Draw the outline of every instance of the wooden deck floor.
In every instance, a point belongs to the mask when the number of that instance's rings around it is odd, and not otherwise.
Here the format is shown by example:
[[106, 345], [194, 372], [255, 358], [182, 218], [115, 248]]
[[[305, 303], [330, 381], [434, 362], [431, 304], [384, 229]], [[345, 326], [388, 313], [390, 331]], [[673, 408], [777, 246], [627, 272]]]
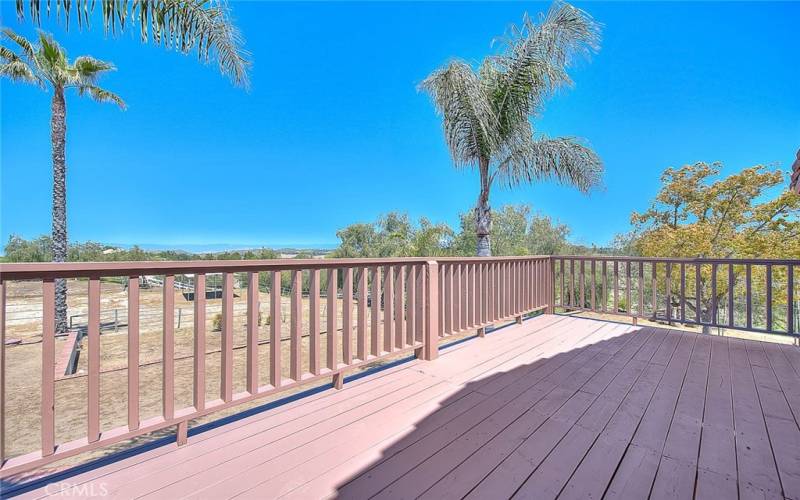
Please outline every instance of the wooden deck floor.
[[558, 316], [542, 316], [444, 350], [435, 362], [414, 361], [347, 383], [342, 391], [329, 390], [191, 437], [186, 447], [164, 446], [23, 494], [35, 498], [60, 492], [71, 496], [92, 493], [118, 498], [326, 498], [540, 498], [781, 498], [800, 499], [800, 348]]

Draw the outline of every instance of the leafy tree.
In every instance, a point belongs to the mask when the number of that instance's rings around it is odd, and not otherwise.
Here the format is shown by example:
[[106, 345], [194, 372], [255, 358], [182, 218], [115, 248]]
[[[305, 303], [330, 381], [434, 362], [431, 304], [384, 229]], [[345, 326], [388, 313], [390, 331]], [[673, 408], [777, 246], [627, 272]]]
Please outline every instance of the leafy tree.
[[800, 196], [786, 190], [771, 198], [770, 189], [782, 185], [784, 181], [782, 172], [769, 170], [761, 165], [745, 169], [724, 179], [713, 179], [719, 174], [721, 163], [706, 164], [701, 162], [676, 169], [668, 168], [661, 177], [662, 187], [647, 211], [641, 214], [633, 213], [630, 219], [638, 236], [635, 247], [643, 256], [725, 258], [783, 258], [800, 255]]
[[32, 240], [27, 240], [17, 235], [11, 235], [4, 249], [5, 260], [9, 262], [47, 262], [52, 260], [52, 239], [48, 236], [41, 236]]
[[[52, 90], [51, 113], [51, 132], [53, 175], [52, 218], [52, 239], [53, 261], [63, 262], [68, 258], [67, 239], [66, 189], [66, 109], [65, 90], [74, 89], [82, 96], [88, 96], [98, 102], [112, 102], [125, 110], [125, 104], [119, 96], [97, 85], [98, 79], [105, 73], [115, 69], [112, 64], [87, 56], [80, 56], [70, 62], [64, 49], [48, 34], [40, 32], [38, 43], [34, 43], [8, 29], [3, 29], [4, 38], [14, 43], [19, 50], [19, 54], [5, 46], [0, 46], [0, 74], [15, 81], [34, 84], [44, 88], [48, 86]], [[56, 282], [56, 333], [63, 333], [67, 330], [66, 313], [66, 282], [59, 278]]]
[[[216, 62], [221, 73], [228, 76], [236, 85], [248, 87], [249, 54], [243, 48], [243, 37], [232, 21], [226, 2], [203, 0], [140, 0], [128, 1], [104, 0], [101, 4], [102, 24], [106, 34], [115, 34], [131, 29], [138, 29], [142, 43], [150, 41], [169, 49], [176, 49], [186, 54], [194, 51], [203, 63]], [[69, 29], [73, 17], [77, 22], [79, 29], [89, 29], [96, 4], [95, 0], [55, 0], [56, 17]], [[35, 24], [40, 25], [42, 0], [16, 0], [17, 13], [20, 20], [24, 19], [27, 4], [27, 12]], [[51, 0], [46, 1], [46, 16], [51, 14]]]
[[568, 242], [568, 238], [570, 234], [570, 228], [566, 225], [553, 220], [548, 216], [538, 214], [534, 214], [530, 220], [527, 238], [527, 249], [529, 254], [534, 255], [562, 255], [572, 253], [576, 253], [576, 247]]
[[477, 168], [480, 176], [480, 192], [475, 209], [475, 226], [477, 255], [491, 256], [492, 215], [489, 202], [491, 186], [496, 182], [511, 188], [547, 179], [553, 179], [586, 191], [600, 182], [603, 164], [595, 153], [575, 138], [535, 136], [529, 117], [541, 113], [545, 99], [555, 91], [572, 83], [567, 71], [577, 56], [586, 56], [599, 48], [599, 25], [586, 13], [563, 2], [555, 2], [537, 24], [525, 14], [521, 27], [512, 26], [509, 36], [503, 39], [505, 49], [498, 55], [488, 56], [477, 69], [463, 60], [456, 60], [435, 71], [421, 83], [420, 88], [430, 95], [438, 113], [442, 115], [445, 139], [456, 167]]
[[[668, 168], [661, 177], [662, 187], [645, 213], [633, 213], [631, 219], [635, 233], [634, 249], [643, 256], [652, 257], [724, 258], [797, 258], [800, 254], [800, 196], [790, 191], [774, 193], [784, 182], [783, 173], [759, 165], [724, 178], [717, 178], [722, 164], [701, 162], [676, 169]], [[709, 322], [719, 313], [718, 308], [728, 293], [728, 272], [723, 272], [717, 278], [717, 296], [711, 294], [711, 266], [701, 266], [700, 312], [703, 322]], [[733, 266], [734, 288], [735, 298], [743, 295], [741, 275], [745, 272], [744, 266]], [[776, 287], [786, 286], [785, 266], [773, 269]], [[698, 292], [689, 279], [687, 308], [695, 312], [695, 299]], [[764, 266], [754, 266], [753, 287], [764, 282]], [[673, 273], [672, 290], [678, 290], [677, 273]], [[773, 295], [779, 300], [787, 295], [778, 288]], [[670, 301], [678, 305], [678, 297], [670, 297]]]

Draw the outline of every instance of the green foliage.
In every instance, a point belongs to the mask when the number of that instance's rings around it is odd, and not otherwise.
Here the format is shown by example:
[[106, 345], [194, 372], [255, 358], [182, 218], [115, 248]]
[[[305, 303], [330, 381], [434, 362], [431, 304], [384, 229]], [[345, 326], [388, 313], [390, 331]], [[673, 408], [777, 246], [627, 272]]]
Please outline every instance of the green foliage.
[[[230, 251], [215, 253], [196, 254], [178, 250], [166, 250], [148, 251], [134, 245], [129, 249], [119, 248], [90, 241], [81, 243], [73, 243], [69, 248], [68, 260], [75, 262], [149, 261], [160, 261], [173, 260], [177, 261], [200, 260], [266, 260], [278, 258], [279, 254], [273, 250], [265, 248], [242, 251]], [[4, 262], [52, 262], [52, 240], [50, 236], [41, 236], [31, 240], [27, 240], [17, 235], [11, 235], [4, 249]]]
[[[102, 22], [106, 35], [138, 28], [141, 41], [176, 49], [185, 54], [194, 51], [203, 63], [216, 62], [221, 73], [227, 75], [235, 84], [248, 87], [249, 54], [243, 49], [244, 39], [232, 21], [226, 2], [210, 2], [206, 0], [138, 0], [132, 1], [101, 1]], [[95, 0], [56, 0], [55, 10], [58, 20], [69, 28], [71, 19], [75, 19], [80, 29], [89, 28], [91, 15], [96, 5]], [[34, 23], [40, 24], [42, 0], [16, 0], [17, 13], [20, 20], [24, 19], [27, 4], [27, 10]], [[50, 15], [52, 3], [48, 0], [46, 4], [46, 15]]]
[[81, 96], [87, 95], [97, 102], [109, 102], [117, 104], [120, 108], [125, 109], [125, 103], [119, 96], [98, 86], [97, 81], [103, 74], [115, 69], [112, 64], [98, 60], [90, 56], [79, 56], [70, 64], [65, 49], [49, 34], [40, 31], [38, 43], [33, 43], [7, 28], [2, 30], [3, 38], [14, 43], [19, 53], [17, 53], [5, 46], [0, 49], [0, 76], [4, 76], [16, 81], [31, 83], [41, 86], [48, 84], [58, 91], [68, 88], [75, 88]]
[[668, 168], [661, 177], [662, 187], [646, 212], [640, 214], [633, 212], [631, 219], [636, 235], [635, 247], [643, 256], [726, 258], [786, 258], [800, 255], [800, 196], [789, 191], [775, 192], [784, 182], [782, 171], [772, 171], [761, 165], [745, 169], [724, 179], [718, 179], [721, 163], [706, 164], [701, 162], [676, 169]]
[[[355, 258], [415, 256], [473, 256], [477, 237], [474, 230], [474, 210], [460, 215], [460, 225], [457, 232], [444, 223], [435, 224], [423, 216], [417, 224], [412, 223], [407, 214], [390, 213], [374, 223], [360, 223], [351, 225], [337, 232], [341, 244], [330, 257], [351, 257]], [[550, 217], [533, 213], [529, 205], [507, 205], [495, 212], [491, 243], [493, 255], [559, 254], [586, 253], [587, 249], [568, 242], [570, 231], [566, 225], [553, 221]]]
[[221, 313], [217, 313], [212, 316], [212, 331], [221, 331], [222, 329], [222, 315]]
[[353, 257], [372, 258], [399, 256], [424, 256], [449, 255], [452, 230], [445, 224], [434, 224], [425, 218], [421, 218], [418, 224], [413, 224], [408, 215], [393, 212], [379, 218], [375, 223], [356, 223], [336, 232], [341, 245], [329, 256], [343, 258]]

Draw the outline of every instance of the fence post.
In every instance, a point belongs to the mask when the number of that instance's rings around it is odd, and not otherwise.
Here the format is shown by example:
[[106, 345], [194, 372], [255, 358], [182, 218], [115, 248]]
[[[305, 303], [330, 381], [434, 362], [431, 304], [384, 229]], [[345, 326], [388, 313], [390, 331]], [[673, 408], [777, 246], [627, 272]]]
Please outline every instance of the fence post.
[[552, 255], [549, 258], [549, 265], [547, 271], [547, 275], [544, 280], [546, 289], [548, 303], [546, 309], [546, 314], [554, 314], [555, 310], [555, 260]]
[[419, 352], [417, 356], [429, 361], [438, 358], [439, 322], [439, 299], [438, 286], [439, 282], [438, 271], [438, 262], [429, 260], [426, 264], [425, 296], [424, 329], [424, 344], [420, 357]]

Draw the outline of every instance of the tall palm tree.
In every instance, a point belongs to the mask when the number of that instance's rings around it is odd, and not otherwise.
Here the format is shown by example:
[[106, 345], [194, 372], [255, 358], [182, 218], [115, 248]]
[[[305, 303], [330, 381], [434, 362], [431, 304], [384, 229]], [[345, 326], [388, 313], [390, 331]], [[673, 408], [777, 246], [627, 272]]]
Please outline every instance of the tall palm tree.
[[[87, 56], [80, 56], [70, 62], [64, 49], [48, 34], [40, 32], [38, 43], [33, 43], [9, 29], [3, 29], [3, 37], [11, 41], [17, 46], [19, 53], [5, 46], [0, 46], [0, 76], [7, 77], [15, 81], [35, 84], [45, 89], [49, 86], [52, 91], [51, 112], [51, 133], [53, 176], [52, 215], [52, 239], [53, 261], [66, 262], [67, 254], [66, 183], [66, 111], [65, 90], [72, 88], [98, 102], [112, 102], [125, 110], [125, 104], [119, 96], [98, 86], [97, 81], [102, 74], [115, 69], [112, 64]], [[67, 330], [66, 316], [67, 310], [65, 281], [59, 278], [56, 282], [56, 333], [63, 333]]]
[[[248, 87], [249, 53], [243, 48], [244, 40], [231, 18], [225, 0], [99, 0], [45, 0], [45, 14], [50, 16], [52, 7], [58, 20], [69, 28], [71, 19], [75, 19], [79, 29], [89, 28], [96, 5], [100, 5], [103, 27], [106, 33], [114, 34], [130, 29], [138, 29], [142, 42], [152, 41], [168, 48], [176, 48], [184, 53], [195, 51], [202, 62], [216, 62], [221, 73], [228, 76], [237, 86]], [[42, 0], [16, 0], [16, 8], [19, 19], [24, 19], [26, 8], [34, 23], [39, 24], [41, 20]]]
[[490, 256], [491, 209], [489, 203], [490, 189], [495, 181], [511, 187], [551, 178], [586, 192], [601, 181], [603, 166], [597, 155], [577, 139], [569, 137], [534, 137], [532, 124], [529, 119], [541, 111], [545, 98], [558, 89], [573, 83], [566, 71], [577, 56], [587, 56], [599, 48], [599, 25], [586, 13], [566, 3], [555, 2], [537, 24], [525, 14], [521, 27], [512, 26], [509, 35], [502, 39], [505, 48], [500, 54], [485, 58], [477, 69], [463, 60], [455, 60], [435, 71], [420, 84], [420, 89], [429, 93], [438, 112], [442, 116], [445, 139], [456, 167], [478, 168], [480, 178], [480, 192], [475, 209], [478, 256]]

